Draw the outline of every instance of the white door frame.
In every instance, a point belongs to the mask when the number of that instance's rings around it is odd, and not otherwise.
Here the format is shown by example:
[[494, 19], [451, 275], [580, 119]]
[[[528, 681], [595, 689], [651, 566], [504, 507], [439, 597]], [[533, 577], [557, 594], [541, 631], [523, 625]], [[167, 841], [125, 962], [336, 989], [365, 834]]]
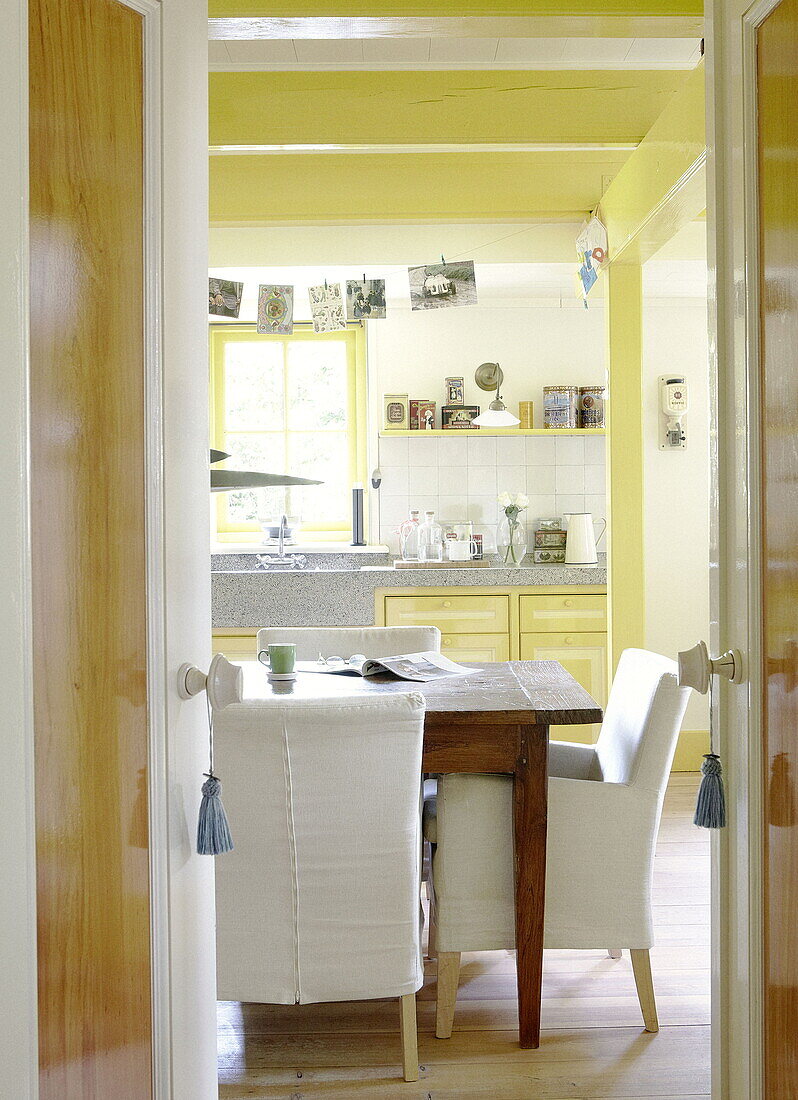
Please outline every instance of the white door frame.
[[0, 481], [5, 487], [3, 510], [3, 537], [0, 541], [0, 665], [4, 671], [3, 732], [4, 793], [0, 803], [0, 833], [3, 837], [4, 888], [0, 893], [0, 947], [3, 979], [0, 989], [0, 1055], [4, 1088], [21, 1100], [35, 1100], [38, 1093], [36, 974], [35, 867], [33, 807], [33, 721], [31, 651], [31, 585], [28, 474], [28, 139], [27, 0], [17, 0], [5, 6], [0, 44], [0, 149], [0, 189], [5, 198], [0, 207], [0, 331], [4, 335], [1, 361], [2, 397], [0, 404]]
[[[207, 515], [207, 372], [197, 368], [207, 361], [207, 10], [202, 0], [119, 0], [145, 17], [145, 214], [147, 533], [150, 835], [151, 877], [154, 1096], [159, 1100], [210, 1100], [217, 1096], [212, 860], [195, 855], [193, 841], [208, 732], [201, 705], [178, 700], [175, 671], [185, 659], [204, 665], [210, 660], [210, 560]], [[38, 1093], [35, 874], [28, 402], [28, 0], [11, 0], [0, 40], [0, 91], [3, 103], [0, 184], [7, 201], [0, 205], [0, 329], [3, 333], [0, 472], [5, 487], [4, 536], [0, 543], [0, 659], [4, 672], [4, 797], [0, 801], [0, 834], [4, 839], [4, 878], [11, 888], [0, 892], [0, 935], [3, 981], [0, 987], [0, 1055], [4, 1088], [18, 1100], [36, 1100]]]
[[729, 827], [714, 840], [713, 896], [713, 1097], [763, 1098], [763, 977], [762, 932], [763, 758], [761, 716], [761, 519], [758, 176], [757, 143], [756, 30], [779, 0], [712, 0], [708, 13], [710, 37], [707, 108], [708, 138], [708, 197], [710, 316], [716, 436], [713, 470], [716, 505], [712, 534], [712, 642], [716, 653], [733, 645], [743, 651], [745, 681], [740, 686], [721, 685], [715, 712], [728, 779]]

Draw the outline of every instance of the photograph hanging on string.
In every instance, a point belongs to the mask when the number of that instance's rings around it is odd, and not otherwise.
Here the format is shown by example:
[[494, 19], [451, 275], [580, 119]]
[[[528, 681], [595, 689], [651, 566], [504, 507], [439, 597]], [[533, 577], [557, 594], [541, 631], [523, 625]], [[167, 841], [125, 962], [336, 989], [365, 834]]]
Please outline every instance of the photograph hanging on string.
[[477, 304], [478, 300], [474, 265], [473, 261], [459, 261], [457, 262], [426, 265], [408, 268], [410, 286], [411, 306], [412, 311], [472, 305]]
[[314, 332], [319, 333], [334, 331], [345, 330], [347, 326], [344, 304], [340, 281], [316, 286], [310, 286], [308, 291]]
[[346, 307], [346, 315], [348, 320], [367, 320], [386, 319], [385, 279], [364, 279], [362, 280], [347, 280]]
[[257, 330], [258, 334], [291, 335], [293, 330], [294, 286], [267, 284], [259, 286], [259, 291], [257, 321]]
[[208, 309], [210, 315], [233, 318], [237, 319], [239, 315], [244, 283], [214, 278], [209, 278], [209, 296]]

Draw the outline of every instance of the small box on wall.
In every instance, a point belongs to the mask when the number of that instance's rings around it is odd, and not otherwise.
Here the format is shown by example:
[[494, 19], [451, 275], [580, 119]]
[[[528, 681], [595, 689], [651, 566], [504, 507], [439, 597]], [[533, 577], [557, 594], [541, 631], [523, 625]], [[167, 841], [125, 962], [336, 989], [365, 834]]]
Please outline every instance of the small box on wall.
[[394, 395], [387, 394], [383, 396], [384, 408], [384, 430], [407, 430], [409, 426], [408, 401], [408, 394]]
[[480, 406], [462, 406], [443, 406], [441, 413], [443, 429], [454, 430], [479, 430], [479, 426], [472, 423], [480, 415]]
[[436, 406], [436, 402], [434, 401], [419, 399], [410, 399], [409, 406], [409, 424], [411, 430], [431, 430], [435, 428]]

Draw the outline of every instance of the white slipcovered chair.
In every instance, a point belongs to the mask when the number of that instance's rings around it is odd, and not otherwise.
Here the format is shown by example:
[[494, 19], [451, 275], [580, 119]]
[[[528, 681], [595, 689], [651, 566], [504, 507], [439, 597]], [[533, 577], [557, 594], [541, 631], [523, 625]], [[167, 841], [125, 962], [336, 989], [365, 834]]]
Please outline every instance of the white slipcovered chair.
[[[628, 649], [621, 655], [597, 744], [593, 746], [551, 742], [549, 759], [548, 820], [544, 947], [552, 949], [609, 949], [614, 958], [628, 947], [646, 1030], [659, 1030], [648, 953], [652, 945], [651, 884], [654, 851], [664, 794], [690, 689], [678, 687], [675, 662], [644, 650]], [[461, 951], [512, 949], [515, 945], [512, 841], [512, 779], [503, 775], [453, 775], [439, 778], [437, 797], [425, 800], [424, 833], [432, 848], [432, 910], [438, 958], [437, 1036], [451, 1036]]]
[[316, 701], [280, 699], [230, 705], [215, 716], [215, 767], [223, 782], [223, 795], [235, 849], [216, 860], [217, 962], [219, 999], [278, 1004], [399, 998], [404, 1080], [418, 1079], [415, 994], [423, 982], [419, 909], [421, 849], [420, 783], [424, 712], [423, 697], [414, 693]]
[[259, 629], [257, 637], [257, 653], [261, 652], [270, 644], [295, 643], [297, 661], [317, 660], [320, 652], [326, 657], [337, 655], [346, 659], [359, 652], [370, 659], [415, 652], [440, 651], [441, 634], [439, 628], [430, 626], [382, 627], [335, 627], [271, 627]]

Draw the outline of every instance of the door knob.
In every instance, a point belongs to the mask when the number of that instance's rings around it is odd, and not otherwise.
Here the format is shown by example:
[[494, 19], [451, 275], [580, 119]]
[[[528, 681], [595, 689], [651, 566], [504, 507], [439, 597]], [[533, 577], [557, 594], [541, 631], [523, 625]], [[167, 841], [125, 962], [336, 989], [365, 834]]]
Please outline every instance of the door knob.
[[689, 686], [701, 694], [706, 694], [709, 688], [709, 676], [715, 674], [720, 675], [734, 683], [742, 683], [742, 659], [739, 649], [728, 650], [717, 658], [710, 658], [707, 646], [703, 641], [699, 641], [693, 648], [678, 654], [678, 682], [680, 686]]
[[195, 666], [187, 663], [181, 665], [177, 675], [177, 686], [180, 697], [186, 700], [193, 697], [206, 690], [211, 707], [215, 710], [222, 709], [232, 703], [241, 702], [243, 695], [243, 670], [240, 666], [230, 663], [224, 655], [219, 653], [212, 658], [207, 675]]

